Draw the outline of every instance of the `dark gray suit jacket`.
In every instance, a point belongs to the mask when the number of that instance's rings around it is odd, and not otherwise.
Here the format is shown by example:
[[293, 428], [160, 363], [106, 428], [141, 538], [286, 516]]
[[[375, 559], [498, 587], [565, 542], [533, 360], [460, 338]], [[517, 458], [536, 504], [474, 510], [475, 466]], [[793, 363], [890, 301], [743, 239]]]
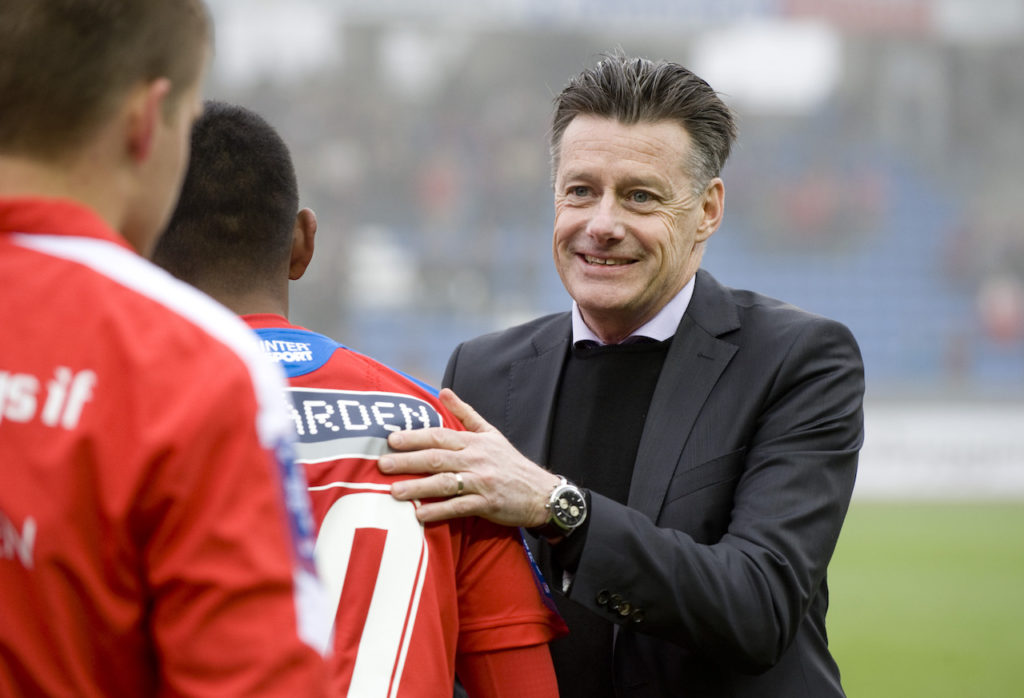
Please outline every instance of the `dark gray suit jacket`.
[[[613, 670], [618, 695], [631, 698], [673, 696], [816, 698], [843, 695], [838, 669], [828, 649], [824, 618], [828, 604], [826, 572], [852, 493], [863, 432], [863, 366], [857, 344], [846, 326], [761, 295], [722, 286], [704, 270], [698, 272], [693, 297], [676, 333], [653, 396], [635, 463], [627, 507], [593, 492], [589, 529], [568, 598], [617, 624]], [[524, 455], [558, 472], [558, 463], [546, 463], [555, 394], [571, 337], [571, 316], [564, 312], [466, 342], [453, 352], [443, 381], [501, 431]]]

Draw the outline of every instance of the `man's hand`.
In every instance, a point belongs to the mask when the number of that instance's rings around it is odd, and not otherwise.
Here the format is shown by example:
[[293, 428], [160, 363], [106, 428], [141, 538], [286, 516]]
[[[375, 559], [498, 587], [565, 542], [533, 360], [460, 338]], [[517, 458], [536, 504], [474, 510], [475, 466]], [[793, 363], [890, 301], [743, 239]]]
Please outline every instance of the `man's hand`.
[[[381, 472], [388, 474], [425, 474], [429, 477], [397, 482], [392, 487], [392, 495], [400, 500], [445, 498], [440, 501], [425, 503], [417, 509], [418, 520], [425, 522], [475, 515], [503, 525], [532, 527], [546, 523], [548, 516], [545, 506], [549, 495], [560, 479], [518, 452], [506, 438], [447, 387], [440, 392], [441, 402], [465, 425], [465, 432], [442, 428], [396, 431], [389, 436], [388, 443], [396, 452], [382, 456], [377, 463]], [[463, 493], [458, 494], [460, 475]]]

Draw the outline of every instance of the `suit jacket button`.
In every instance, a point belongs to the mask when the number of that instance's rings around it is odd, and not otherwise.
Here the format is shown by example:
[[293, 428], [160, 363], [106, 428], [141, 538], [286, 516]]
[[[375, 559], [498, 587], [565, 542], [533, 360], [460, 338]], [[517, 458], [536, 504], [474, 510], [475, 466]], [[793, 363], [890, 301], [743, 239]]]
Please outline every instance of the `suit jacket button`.
[[643, 622], [645, 618], [644, 610], [637, 608], [630, 613], [630, 620], [632, 623], [639, 624]]
[[596, 599], [596, 603], [600, 606], [605, 606], [608, 604], [610, 597], [610, 591], [603, 589], [598, 592]]
[[619, 594], [612, 594], [610, 597], [608, 606], [610, 610], [614, 612], [618, 612], [620, 607], [623, 602], [623, 597]]
[[625, 617], [629, 616], [632, 610], [631, 604], [627, 601], [623, 601], [616, 610], [620, 616]]

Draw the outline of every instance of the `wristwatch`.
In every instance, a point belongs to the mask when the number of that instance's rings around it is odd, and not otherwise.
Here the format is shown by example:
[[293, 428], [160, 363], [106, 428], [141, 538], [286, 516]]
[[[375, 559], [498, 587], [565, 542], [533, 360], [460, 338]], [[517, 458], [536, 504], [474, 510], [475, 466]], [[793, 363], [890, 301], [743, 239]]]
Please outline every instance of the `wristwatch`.
[[568, 536], [585, 521], [587, 514], [587, 507], [585, 495], [577, 486], [569, 482], [563, 477], [559, 476], [561, 481], [552, 491], [545, 506], [550, 515], [548, 521], [540, 526], [529, 529], [533, 535], [550, 539], [558, 539]]

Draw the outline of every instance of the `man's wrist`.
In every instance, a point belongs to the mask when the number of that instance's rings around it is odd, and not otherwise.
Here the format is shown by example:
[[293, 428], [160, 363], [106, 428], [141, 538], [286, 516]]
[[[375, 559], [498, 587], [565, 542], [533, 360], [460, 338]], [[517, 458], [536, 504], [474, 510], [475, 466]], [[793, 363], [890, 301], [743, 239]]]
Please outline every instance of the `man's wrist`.
[[551, 495], [557, 487], [561, 485], [563, 478], [558, 475], [545, 470], [545, 483], [541, 485], [541, 491], [534, 498], [531, 504], [531, 512], [529, 520], [535, 522], [531, 524], [524, 524], [523, 527], [529, 531], [542, 527], [550, 520], [550, 512], [547, 506]]
[[572, 534], [587, 519], [587, 498], [582, 490], [562, 476], [557, 476], [558, 480], [551, 489], [544, 503], [545, 518], [542, 524], [526, 529], [533, 535], [547, 539], [550, 543], [556, 543]]

